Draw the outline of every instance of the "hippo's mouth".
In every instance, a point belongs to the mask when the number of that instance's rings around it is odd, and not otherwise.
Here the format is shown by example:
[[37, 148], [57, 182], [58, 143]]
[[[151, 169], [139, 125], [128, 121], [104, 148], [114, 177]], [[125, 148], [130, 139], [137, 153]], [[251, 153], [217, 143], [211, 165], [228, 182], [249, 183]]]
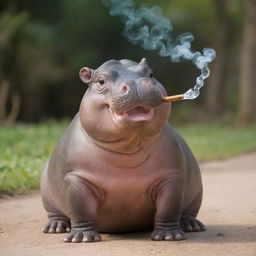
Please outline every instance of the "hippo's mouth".
[[119, 112], [116, 112], [112, 110], [114, 117], [117, 120], [128, 120], [137, 122], [140, 121], [149, 121], [153, 118], [154, 112], [154, 108], [149, 107], [145, 106], [137, 106], [128, 110]]

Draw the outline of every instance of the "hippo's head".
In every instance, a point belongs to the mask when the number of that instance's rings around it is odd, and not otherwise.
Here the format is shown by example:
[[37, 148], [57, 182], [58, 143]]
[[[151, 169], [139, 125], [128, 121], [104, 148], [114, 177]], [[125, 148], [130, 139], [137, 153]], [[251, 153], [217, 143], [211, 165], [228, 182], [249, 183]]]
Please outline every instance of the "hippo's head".
[[106, 62], [95, 70], [85, 67], [80, 70], [80, 77], [83, 82], [90, 85], [86, 92], [81, 103], [80, 110], [80, 119], [83, 127], [90, 136], [95, 139], [102, 142], [110, 143], [120, 140], [129, 140], [130, 137], [138, 136], [145, 140], [152, 138], [159, 134], [170, 113], [170, 103], [162, 103], [161, 98], [166, 96], [166, 90], [157, 80], [153, 78], [152, 71], [144, 58], [139, 63], [125, 59], [121, 60], [111, 60]]

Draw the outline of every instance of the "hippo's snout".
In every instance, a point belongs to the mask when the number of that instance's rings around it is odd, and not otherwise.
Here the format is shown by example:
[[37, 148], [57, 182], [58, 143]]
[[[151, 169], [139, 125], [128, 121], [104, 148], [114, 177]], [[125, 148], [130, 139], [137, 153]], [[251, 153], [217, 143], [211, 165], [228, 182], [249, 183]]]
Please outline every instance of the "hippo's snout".
[[159, 106], [162, 102], [161, 98], [164, 96], [160, 89], [156, 84], [155, 80], [147, 78], [143, 78], [135, 81], [134, 80], [122, 83], [120, 85], [117, 90], [117, 92], [113, 92], [110, 106], [113, 111], [117, 112], [121, 112], [126, 111], [135, 107], [136, 106], [143, 106], [146, 108], [153, 108]]

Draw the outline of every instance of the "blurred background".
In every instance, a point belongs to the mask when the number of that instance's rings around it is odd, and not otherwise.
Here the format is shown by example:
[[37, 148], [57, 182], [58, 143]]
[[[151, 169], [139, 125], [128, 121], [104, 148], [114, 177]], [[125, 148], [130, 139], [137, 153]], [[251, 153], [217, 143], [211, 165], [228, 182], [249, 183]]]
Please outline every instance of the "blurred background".
[[[120, 18], [109, 15], [109, 10], [98, 0], [0, 0], [0, 194], [18, 190], [23, 191], [29, 188], [37, 188], [41, 169], [68, 123], [78, 110], [81, 99], [87, 87], [81, 82], [78, 74], [81, 67], [85, 66], [96, 68], [107, 60], [127, 58], [138, 61], [143, 57], [147, 58], [154, 71], [154, 77], [164, 85], [170, 95], [182, 93], [194, 86], [199, 71], [191, 62], [171, 63], [168, 58], [159, 57], [157, 51], [145, 51], [140, 46], [129, 43], [122, 33], [123, 24]], [[165, 16], [171, 20], [175, 36], [185, 32], [190, 32], [196, 37], [191, 47], [195, 51], [200, 51], [205, 47], [215, 48], [218, 57], [211, 65], [211, 73], [198, 99], [174, 103], [170, 121], [186, 139], [198, 159], [203, 161], [227, 157], [256, 149], [256, 69], [256, 0], [135, 0], [136, 4], [160, 5]]]
[[[87, 0], [22, 0], [0, 0], [0, 121], [12, 123], [16, 120], [20, 122], [35, 122], [51, 118], [60, 119], [74, 116], [78, 109], [81, 98], [86, 88], [79, 79], [78, 74], [79, 70], [82, 66], [97, 67], [108, 59], [115, 59], [128, 58], [138, 62], [142, 57], [146, 57], [154, 70], [155, 76], [164, 85], [170, 94], [181, 93], [192, 87], [199, 72], [191, 62], [171, 63], [168, 58], [159, 57], [157, 52], [146, 51], [136, 45], [130, 44], [122, 34], [123, 24], [120, 18], [110, 16], [107, 8], [98, 0], [93, 1]], [[200, 97], [195, 101], [175, 103], [175, 119], [186, 120], [206, 118], [219, 118], [230, 115], [244, 123], [252, 122], [256, 116], [256, 106], [254, 98], [256, 94], [256, 78], [254, 69], [256, 65], [256, 11], [255, 0], [161, 0], [149, 0], [145, 1], [134, 1], [138, 4], [146, 2], [151, 5], [160, 5], [163, 9], [165, 16], [170, 19], [174, 27], [174, 34], [178, 35], [185, 32], [190, 32], [196, 36], [191, 48], [201, 51], [205, 47], [213, 47], [217, 53], [217, 58], [211, 65], [211, 76], [207, 81]]]

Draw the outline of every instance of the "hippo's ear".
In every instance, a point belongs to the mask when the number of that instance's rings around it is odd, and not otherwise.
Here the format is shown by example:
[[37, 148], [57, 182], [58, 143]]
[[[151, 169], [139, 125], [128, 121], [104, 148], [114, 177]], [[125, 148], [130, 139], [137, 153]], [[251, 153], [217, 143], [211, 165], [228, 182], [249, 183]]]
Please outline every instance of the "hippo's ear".
[[142, 58], [140, 62], [138, 63], [140, 64], [148, 66], [148, 64], [146, 58]]
[[93, 74], [93, 70], [87, 67], [83, 67], [82, 69], [81, 67], [80, 73], [79, 71], [80, 78], [83, 82], [87, 84], [91, 82], [92, 80]]

